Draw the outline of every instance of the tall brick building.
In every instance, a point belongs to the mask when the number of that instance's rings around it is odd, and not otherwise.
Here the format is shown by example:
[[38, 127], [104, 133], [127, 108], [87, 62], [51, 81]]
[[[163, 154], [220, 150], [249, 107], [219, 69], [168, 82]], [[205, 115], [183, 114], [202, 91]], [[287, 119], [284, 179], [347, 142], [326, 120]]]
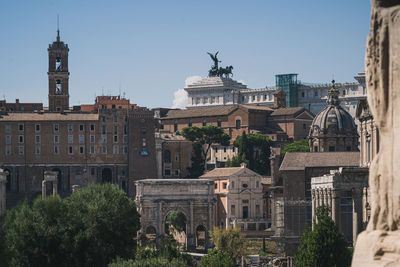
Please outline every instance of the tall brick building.
[[8, 172], [6, 189], [7, 193], [7, 206], [11, 207], [24, 198], [31, 199], [40, 193], [44, 172], [49, 170], [58, 172], [58, 192], [63, 196], [70, 194], [72, 185], [85, 186], [90, 183], [99, 183], [110, 182], [118, 185], [133, 198], [135, 194], [134, 180], [156, 177], [154, 127], [154, 119], [153, 112], [145, 108], [141, 108], [118, 96], [107, 96], [97, 97], [94, 105], [81, 105], [86, 108], [70, 109], [69, 104], [69, 94], [68, 45], [62, 42], [57, 31], [57, 41], [49, 46], [49, 67], [48, 71], [49, 87], [49, 109], [44, 111], [42, 106], [38, 105], [34, 110], [33, 105], [26, 105], [27, 109], [3, 109], [0, 118], [0, 165]]

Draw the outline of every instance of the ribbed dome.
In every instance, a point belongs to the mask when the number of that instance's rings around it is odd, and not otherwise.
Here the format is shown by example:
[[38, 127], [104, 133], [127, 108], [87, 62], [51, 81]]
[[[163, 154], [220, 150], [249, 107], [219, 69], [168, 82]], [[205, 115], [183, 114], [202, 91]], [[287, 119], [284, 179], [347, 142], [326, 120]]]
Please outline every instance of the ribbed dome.
[[333, 80], [333, 86], [328, 92], [327, 106], [320, 112], [317, 115], [314, 119], [311, 126], [309, 136], [318, 136], [326, 134], [335, 134], [339, 135], [352, 136], [357, 135], [357, 131], [356, 126], [352, 117], [349, 113], [340, 106], [340, 102], [338, 97], [339, 93], [337, 89], [335, 89]]
[[354, 151], [358, 150], [357, 146], [358, 140], [358, 135], [356, 126], [353, 117], [344, 109], [340, 106], [339, 91], [335, 88], [334, 81], [332, 81], [332, 88], [328, 90], [327, 106], [320, 112], [316, 116], [313, 121], [309, 132], [310, 148], [314, 151]]

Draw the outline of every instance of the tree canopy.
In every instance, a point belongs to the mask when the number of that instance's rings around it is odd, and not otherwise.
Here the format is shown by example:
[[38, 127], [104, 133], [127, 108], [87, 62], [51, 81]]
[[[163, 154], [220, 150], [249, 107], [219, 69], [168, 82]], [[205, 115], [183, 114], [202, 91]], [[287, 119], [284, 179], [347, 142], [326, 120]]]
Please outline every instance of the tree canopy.
[[234, 142], [234, 146], [238, 148], [238, 152], [237, 156], [232, 157], [232, 159], [227, 161], [226, 167], [239, 167], [241, 163], [247, 163], [248, 168], [262, 175], [268, 175], [270, 171], [270, 148], [272, 140], [270, 140], [267, 136], [260, 134], [256, 133], [252, 133], [246, 134], [244, 131], [242, 135], [237, 137]]
[[210, 249], [207, 254], [201, 259], [200, 263], [200, 267], [235, 267], [235, 262], [231, 256], [226, 252], [220, 250], [214, 249]]
[[241, 234], [239, 227], [235, 228], [230, 227], [226, 229], [219, 227], [214, 227], [214, 229], [210, 232], [210, 236], [211, 242], [215, 245], [215, 249], [222, 251], [228, 254], [235, 259], [239, 256], [241, 256], [245, 253], [246, 247], [246, 241], [243, 234]]
[[339, 232], [335, 224], [329, 215], [329, 208], [325, 206], [319, 206], [316, 211], [317, 222], [314, 220], [314, 229], [312, 232], [309, 226], [306, 227], [303, 233], [298, 251], [295, 257], [295, 265], [301, 267], [316, 267], [320, 266], [333, 267], [346, 267], [351, 265], [351, 252], [347, 247], [348, 245], [343, 233]]
[[309, 143], [307, 139], [301, 139], [303, 140], [296, 141], [292, 143], [285, 146], [281, 153], [282, 155], [283, 156], [284, 156], [286, 152], [310, 152], [310, 150]]
[[0, 251], [0, 260], [7, 266], [30, 266], [34, 267], [59, 266], [105, 266], [118, 256], [123, 258], [127, 258], [133, 255], [136, 245], [135, 237], [140, 225], [139, 216], [134, 202], [127, 197], [125, 193], [114, 185], [106, 184], [102, 185], [90, 185], [74, 193], [70, 197], [63, 199], [59, 197], [49, 197], [44, 200], [37, 198], [31, 207], [26, 202], [14, 209], [9, 210], [1, 221], [0, 230], [0, 242], [4, 246]]
[[228, 146], [230, 143], [230, 136], [224, 132], [221, 128], [212, 125], [208, 125], [200, 128], [195, 126], [185, 127], [182, 130], [182, 136], [187, 140], [193, 142], [192, 166], [189, 170], [191, 177], [196, 178], [203, 174], [207, 159], [207, 156], [212, 144], [219, 144], [223, 146]]

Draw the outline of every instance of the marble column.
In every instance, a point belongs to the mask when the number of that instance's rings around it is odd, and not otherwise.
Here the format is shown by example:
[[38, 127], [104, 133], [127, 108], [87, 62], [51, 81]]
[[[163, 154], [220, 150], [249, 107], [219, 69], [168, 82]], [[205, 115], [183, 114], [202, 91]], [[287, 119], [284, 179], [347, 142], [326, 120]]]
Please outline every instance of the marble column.
[[323, 205], [323, 198], [322, 189], [320, 188], [317, 189], [318, 195], [318, 207], [322, 205]]
[[312, 223], [315, 218], [316, 201], [316, 190], [314, 189], [311, 190], [312, 198]]
[[353, 206], [352, 204], [353, 210], [353, 244], [357, 243], [356, 242], [357, 236], [362, 230], [362, 189], [360, 188], [356, 188], [352, 190], [352, 200]]
[[4, 214], [6, 210], [6, 191], [7, 175], [1, 168], [0, 171], [0, 216]]

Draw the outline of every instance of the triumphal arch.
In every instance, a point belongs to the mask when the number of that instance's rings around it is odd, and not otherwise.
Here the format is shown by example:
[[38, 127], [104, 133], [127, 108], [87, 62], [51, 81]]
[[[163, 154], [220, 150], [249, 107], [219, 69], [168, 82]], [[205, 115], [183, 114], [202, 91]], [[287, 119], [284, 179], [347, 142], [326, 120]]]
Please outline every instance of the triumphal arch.
[[213, 229], [215, 210], [214, 181], [205, 179], [145, 179], [136, 182], [136, 202], [138, 210], [141, 216], [141, 229], [139, 232], [139, 241], [142, 236], [154, 235], [156, 242], [168, 231], [167, 221], [167, 217], [170, 212], [177, 211], [183, 213], [186, 220], [185, 234], [186, 238], [185, 242], [187, 250], [192, 250], [199, 248], [200, 242], [205, 250], [209, 245], [208, 231]]

